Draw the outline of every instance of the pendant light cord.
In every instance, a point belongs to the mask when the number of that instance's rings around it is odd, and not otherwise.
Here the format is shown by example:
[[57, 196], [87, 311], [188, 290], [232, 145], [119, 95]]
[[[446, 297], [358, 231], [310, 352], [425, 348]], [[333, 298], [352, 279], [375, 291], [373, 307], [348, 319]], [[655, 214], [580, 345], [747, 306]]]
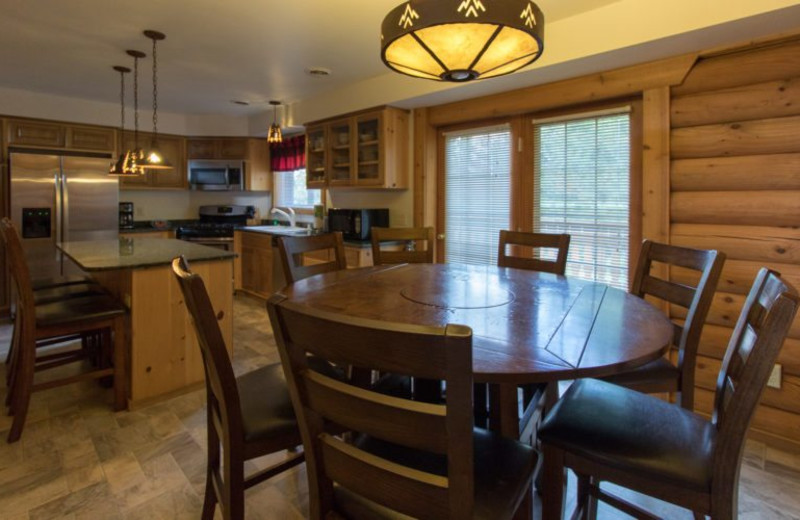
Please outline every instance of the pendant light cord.
[[153, 48], [152, 53], [153, 65], [152, 67], [153, 71], [152, 75], [153, 85], [153, 113], [152, 117], [153, 125], [153, 142], [157, 141], [157, 134], [158, 136], [157, 125], [158, 118], [157, 113], [158, 104], [157, 97], [158, 93], [157, 86], [157, 40], [153, 37]]
[[134, 134], [134, 139], [135, 149], [139, 149], [138, 132], [139, 123], [138, 100], [138, 64], [139, 58], [134, 56], [134, 119], [135, 123]]
[[125, 124], [125, 110], [124, 106], [125, 96], [125, 92], [124, 71], [120, 70], [120, 96], [121, 118], [121, 131], [124, 132]]

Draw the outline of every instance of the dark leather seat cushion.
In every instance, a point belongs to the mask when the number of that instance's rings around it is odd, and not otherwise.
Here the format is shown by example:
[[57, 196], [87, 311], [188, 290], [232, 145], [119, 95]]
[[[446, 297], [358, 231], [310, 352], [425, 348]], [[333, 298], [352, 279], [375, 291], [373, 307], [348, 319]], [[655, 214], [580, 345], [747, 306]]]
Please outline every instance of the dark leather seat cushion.
[[106, 292], [98, 284], [80, 283], [61, 286], [50, 287], [39, 289], [34, 292], [34, 301], [36, 305], [41, 305], [55, 302], [66, 299], [103, 294]]
[[[473, 443], [475, 494], [474, 518], [494, 520], [498, 518], [510, 518], [518, 502], [530, 486], [538, 455], [530, 446], [477, 427], [473, 431]], [[446, 475], [446, 457], [401, 446], [368, 437], [363, 437], [356, 442], [360, 448], [388, 460], [442, 476]], [[334, 492], [338, 510], [351, 520], [370, 519], [405, 519], [409, 517], [375, 503], [338, 485]]]
[[37, 291], [42, 289], [79, 284], [96, 284], [96, 282], [90, 277], [82, 275], [72, 275], [70, 276], [63, 276], [48, 278], [33, 279], [31, 283], [33, 290]]
[[584, 379], [575, 382], [547, 416], [539, 429], [539, 438], [543, 441], [585, 458], [634, 475], [640, 475], [670, 481], [676, 485], [706, 491], [710, 489], [712, 461], [717, 430], [711, 423], [684, 409], [651, 396], [596, 379]]
[[678, 382], [680, 375], [680, 370], [667, 359], [663, 357], [656, 360], [626, 372], [602, 378], [605, 381], [635, 389], [637, 385], [648, 385], [652, 386], [655, 382], [663, 382], [664, 391], [674, 390], [678, 390]]
[[[237, 387], [239, 394], [245, 443], [277, 436], [299, 434], [296, 420], [283, 369], [279, 362], [256, 369], [237, 378]], [[344, 371], [321, 359], [312, 357], [309, 360], [309, 365], [313, 370], [333, 378], [344, 379]]]
[[36, 306], [36, 323], [38, 327], [62, 325], [72, 322], [83, 322], [89, 320], [102, 319], [114, 317], [124, 314], [126, 310], [124, 306], [111, 296], [104, 294], [71, 298]]

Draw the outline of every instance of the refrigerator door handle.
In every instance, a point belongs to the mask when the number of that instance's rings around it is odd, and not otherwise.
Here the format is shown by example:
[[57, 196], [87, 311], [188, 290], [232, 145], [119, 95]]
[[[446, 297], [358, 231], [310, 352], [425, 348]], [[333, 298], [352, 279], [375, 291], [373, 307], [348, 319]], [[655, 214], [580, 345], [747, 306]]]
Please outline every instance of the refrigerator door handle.
[[54, 176], [55, 188], [55, 242], [59, 243], [63, 241], [63, 221], [62, 221], [64, 213], [64, 195], [63, 190], [64, 186], [63, 175], [62, 171], [57, 171]]

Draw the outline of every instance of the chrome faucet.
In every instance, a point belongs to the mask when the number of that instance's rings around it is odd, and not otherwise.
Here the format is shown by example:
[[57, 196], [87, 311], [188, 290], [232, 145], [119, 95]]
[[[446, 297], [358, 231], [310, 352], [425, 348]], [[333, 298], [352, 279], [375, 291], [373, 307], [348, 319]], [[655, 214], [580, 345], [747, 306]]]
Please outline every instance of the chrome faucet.
[[277, 208], [271, 208], [271, 215], [276, 213], [281, 215], [285, 217], [289, 222], [291, 227], [296, 227], [296, 214], [293, 208], [287, 207], [289, 213]]

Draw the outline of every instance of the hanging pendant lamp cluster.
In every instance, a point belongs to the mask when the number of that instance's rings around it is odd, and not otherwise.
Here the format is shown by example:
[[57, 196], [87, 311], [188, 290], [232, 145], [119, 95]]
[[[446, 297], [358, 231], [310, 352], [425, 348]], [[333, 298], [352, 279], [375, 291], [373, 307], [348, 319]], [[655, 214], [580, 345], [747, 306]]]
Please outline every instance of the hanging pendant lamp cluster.
[[273, 123], [270, 126], [268, 133], [268, 143], [281, 143], [283, 139], [282, 138], [282, 132], [280, 126], [277, 122], [277, 107], [282, 104], [280, 101], [270, 100], [268, 104], [273, 105], [274, 111]]
[[[157, 41], [165, 39], [165, 34], [147, 29], [143, 34], [153, 41], [153, 129], [151, 142], [146, 150], [140, 146], [139, 137], [138, 84], [138, 65], [139, 59], [147, 57], [145, 53], [137, 50], [129, 50], [125, 52], [134, 59], [133, 73], [134, 91], [134, 148], [123, 151], [110, 168], [109, 174], [120, 176], [135, 176], [142, 175], [149, 170], [160, 170], [173, 168], [171, 164], [165, 159], [158, 147], [157, 112], [157, 60], [156, 47]], [[114, 69], [120, 73], [121, 83], [120, 89], [121, 111], [121, 122], [120, 131], [124, 134], [125, 126], [125, 102], [124, 75], [130, 71], [128, 67], [115, 66]]]
[[533, 0], [409, 0], [390, 11], [383, 21], [381, 37], [381, 58], [387, 66], [397, 72], [411, 76], [439, 81], [461, 82], [494, 77], [511, 73], [533, 62], [541, 56], [544, 45], [544, 16]]

